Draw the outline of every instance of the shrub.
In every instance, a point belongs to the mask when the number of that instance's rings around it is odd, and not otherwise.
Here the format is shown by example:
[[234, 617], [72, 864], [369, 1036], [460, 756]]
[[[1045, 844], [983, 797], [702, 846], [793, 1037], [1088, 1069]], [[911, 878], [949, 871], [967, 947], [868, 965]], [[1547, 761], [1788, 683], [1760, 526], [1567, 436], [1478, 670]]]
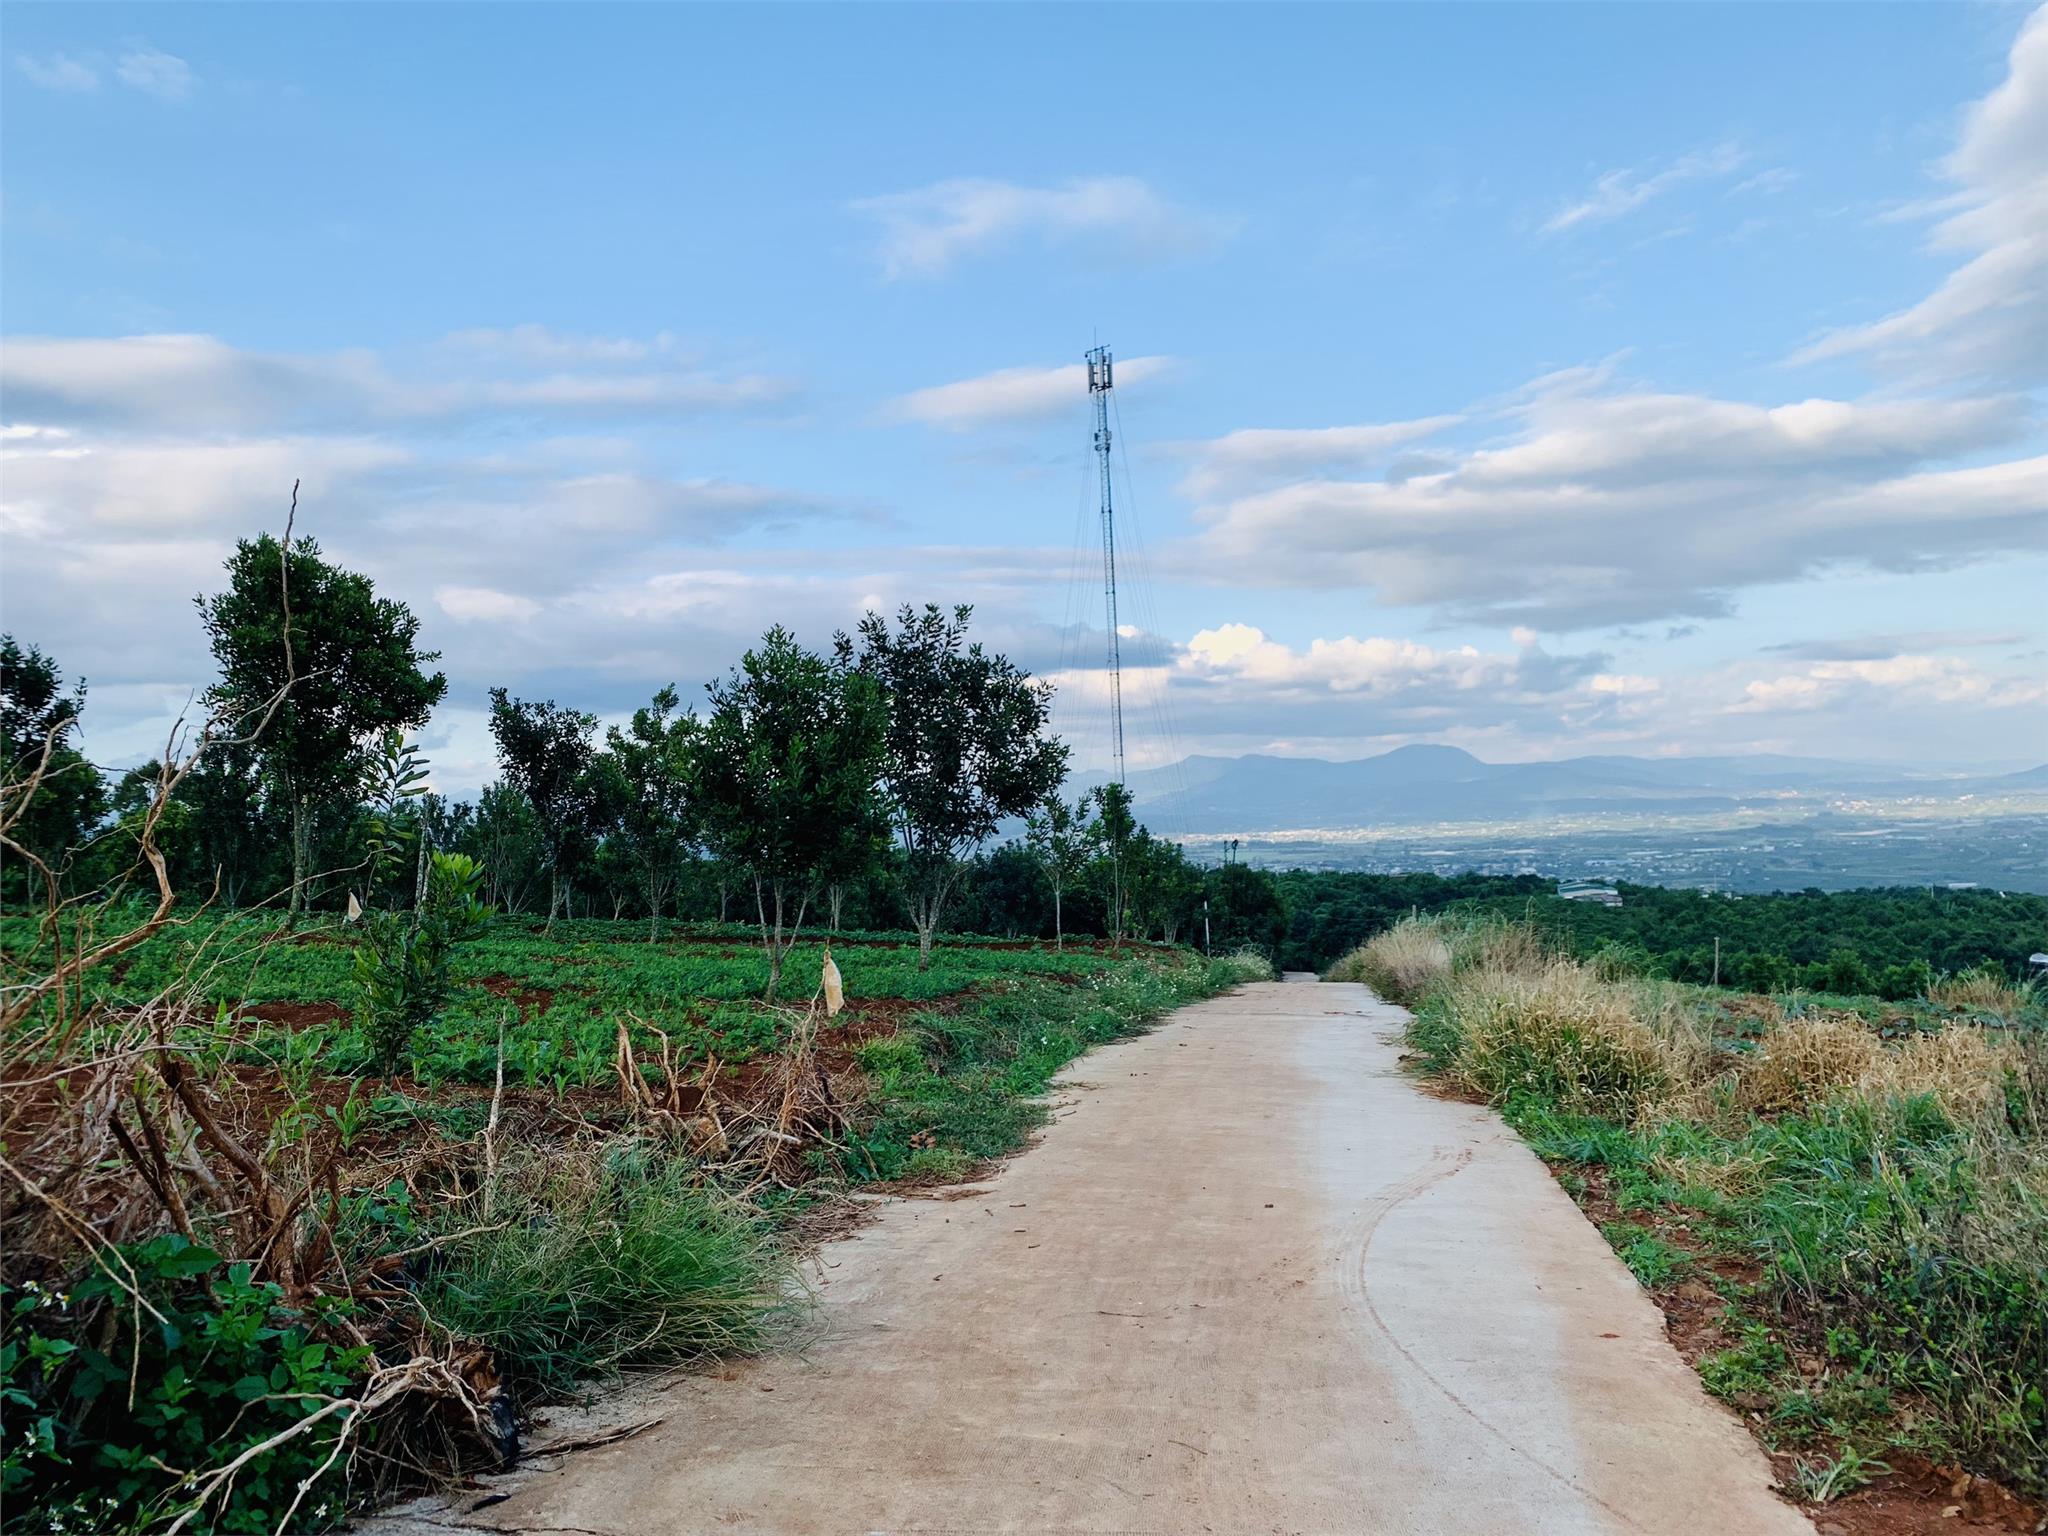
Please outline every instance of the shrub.
[[[63, 1293], [30, 1282], [5, 1289], [0, 1382], [8, 1426], [0, 1487], [11, 1520], [28, 1511], [44, 1529], [118, 1532], [160, 1529], [193, 1502], [189, 1475], [217, 1467], [310, 1415], [360, 1381], [368, 1349], [336, 1346], [321, 1336], [349, 1307], [330, 1300], [305, 1313], [284, 1306], [281, 1287], [252, 1280], [249, 1264], [226, 1265], [215, 1252], [168, 1233], [118, 1250], [110, 1265], [130, 1272], [153, 1317], [102, 1271]], [[209, 1506], [203, 1530], [270, 1533], [301, 1481], [321, 1472], [345, 1417], [335, 1414], [240, 1468], [227, 1492]], [[343, 1475], [332, 1467], [300, 1506], [298, 1530], [319, 1531], [339, 1521], [347, 1504]]]
[[[1798, 1388], [1796, 1416], [1814, 1411], [1787, 1344], [1822, 1338], [1843, 1371], [1840, 1390], [1894, 1442], [2001, 1477], [2036, 1498], [2048, 1490], [2048, 1036], [1959, 1022], [1887, 1043], [1876, 1024], [1847, 1009], [1810, 1009], [1789, 1020], [1779, 1006], [1636, 981], [1604, 981], [1587, 965], [1515, 956], [1514, 943], [1473, 938], [1451, 939], [1452, 971], [1423, 1001], [1407, 1034], [1432, 1068], [1499, 1101], [1529, 1144], [1550, 1161], [1602, 1167], [1619, 1210], [1683, 1212], [1682, 1227], [1721, 1250], [1752, 1252], [1766, 1269], [1750, 1298], [1765, 1304], [1742, 1324], [1742, 1344], [1700, 1362], [1709, 1391], [1741, 1402]], [[1603, 1232], [1645, 1284], [1678, 1278], [1687, 1260], [1648, 1221], [1609, 1221]], [[1982, 979], [1952, 982], [1950, 1003], [1992, 1013], [2010, 1000]], [[1825, 1468], [1809, 1480], [1815, 1498], [1847, 1484]], [[1892, 1405], [1894, 1392], [1912, 1394], [1913, 1416]], [[1471, 960], [1489, 942], [1493, 962]]]
[[1877, 1064], [1883, 1052], [1882, 1042], [1852, 1015], [1814, 1014], [1785, 1024], [1767, 1034], [1756, 1051], [1742, 1067], [1735, 1083], [1735, 1106], [1748, 1114], [1772, 1114], [1805, 1111], [1862, 1082]]

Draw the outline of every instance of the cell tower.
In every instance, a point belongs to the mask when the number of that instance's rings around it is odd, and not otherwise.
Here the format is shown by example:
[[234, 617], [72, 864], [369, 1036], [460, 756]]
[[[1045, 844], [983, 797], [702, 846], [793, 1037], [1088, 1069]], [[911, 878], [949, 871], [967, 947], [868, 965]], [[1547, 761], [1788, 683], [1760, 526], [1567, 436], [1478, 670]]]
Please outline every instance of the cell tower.
[[1121, 671], [1112, 480], [1110, 398], [1113, 387], [1113, 358], [1107, 346], [1098, 346], [1085, 353], [1089, 388], [1095, 415], [1094, 447], [1099, 461], [1104, 589], [1107, 627], [1107, 659], [1110, 681], [1112, 742], [1117, 783], [1125, 782], [1125, 751], [1121, 693]]

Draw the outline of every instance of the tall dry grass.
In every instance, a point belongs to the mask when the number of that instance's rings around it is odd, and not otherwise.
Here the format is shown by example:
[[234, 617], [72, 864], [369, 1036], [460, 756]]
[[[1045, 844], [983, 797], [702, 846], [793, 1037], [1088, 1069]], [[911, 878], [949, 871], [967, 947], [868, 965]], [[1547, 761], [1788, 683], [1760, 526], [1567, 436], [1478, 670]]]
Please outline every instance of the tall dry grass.
[[1339, 959], [1325, 974], [1324, 980], [1339, 982], [1362, 982], [1386, 999], [1408, 1005], [1418, 1001], [1427, 989], [1450, 974], [1453, 957], [1443, 924], [1433, 919], [1404, 919]]
[[1937, 978], [1927, 989], [1928, 1000], [1940, 1006], [1994, 1014], [2008, 1019], [2032, 1001], [2035, 985], [2031, 982], [2015, 984], [1998, 972], [1990, 969], [1975, 969]]

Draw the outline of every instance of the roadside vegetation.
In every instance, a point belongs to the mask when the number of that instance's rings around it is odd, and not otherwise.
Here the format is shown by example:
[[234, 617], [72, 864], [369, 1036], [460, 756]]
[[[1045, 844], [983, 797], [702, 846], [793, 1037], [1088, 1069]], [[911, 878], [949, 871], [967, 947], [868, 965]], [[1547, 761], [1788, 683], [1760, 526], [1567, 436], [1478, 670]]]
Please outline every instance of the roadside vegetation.
[[1579, 960], [1530, 925], [1461, 915], [1402, 920], [1343, 959], [1330, 976], [1363, 981], [1415, 1010], [1407, 1037], [1423, 1069], [1446, 1088], [1494, 1103], [1554, 1171], [1665, 1310], [1708, 1389], [1740, 1410], [1775, 1457], [1787, 1491], [1810, 1500], [1834, 1499], [1913, 1466], [1954, 1468], [1958, 1501], [2001, 1497], [1971, 1482], [1977, 1473], [2038, 1501], [2048, 1494], [2048, 1016], [2038, 990], [1988, 971], [1936, 979], [1910, 1000], [1806, 994], [1742, 995], [1635, 975], [1612, 954]]
[[[1263, 954], [1213, 961], [1177, 943], [1202, 874], [1135, 822], [1118, 792], [1060, 801], [1065, 748], [1044, 734], [1044, 688], [967, 640], [968, 610], [908, 610], [819, 655], [775, 628], [710, 693], [702, 719], [666, 690], [600, 744], [594, 715], [494, 691], [490, 718], [505, 778], [471, 807], [440, 801], [410, 733], [446, 691], [412, 615], [287, 532], [239, 548], [223, 592], [200, 603], [221, 679], [157, 761], [110, 783], [76, 744], [85, 695], [37, 648], [0, 639], [0, 1403], [0, 1498], [9, 1532], [320, 1532], [390, 1491], [510, 1459], [533, 1407], [619, 1371], [689, 1364], [767, 1346], [803, 1307], [806, 1236], [852, 1186], [953, 1180], [1024, 1144], [1059, 1067], [1172, 1007], [1271, 970]], [[1059, 891], [1058, 919], [1044, 941], [962, 936], [987, 907], [984, 843], [1000, 819], [1058, 819], [1059, 837], [1010, 849], [1008, 874], [1040, 873]]]
[[1745, 895], [1619, 884], [1620, 906], [1561, 899], [1552, 879], [1535, 876], [1384, 874], [1289, 869], [1272, 876], [1285, 909], [1285, 935], [1275, 957], [1281, 968], [1324, 970], [1403, 918], [1445, 912], [1534, 925], [1553, 949], [1639, 974], [1745, 992], [1827, 991], [1904, 1001], [1919, 997], [1936, 977], [1993, 971], [2014, 984], [2028, 979], [2028, 957], [2048, 946], [2048, 896], [1992, 889], [1941, 889], [1918, 886], [1828, 892], [1809, 890]]

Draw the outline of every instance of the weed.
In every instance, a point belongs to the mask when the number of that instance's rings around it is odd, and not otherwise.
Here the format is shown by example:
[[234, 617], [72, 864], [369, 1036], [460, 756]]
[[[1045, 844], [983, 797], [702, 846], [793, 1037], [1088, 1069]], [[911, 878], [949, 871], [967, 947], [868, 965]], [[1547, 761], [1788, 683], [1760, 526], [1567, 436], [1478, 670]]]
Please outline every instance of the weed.
[[1798, 1463], [1788, 1489], [1799, 1500], [1814, 1503], [1827, 1503], [1867, 1485], [1878, 1476], [1888, 1473], [1893, 1469], [1883, 1461], [1864, 1455], [1852, 1446], [1845, 1446], [1840, 1455], [1831, 1459], [1803, 1460]]
[[1611, 1221], [1601, 1225], [1602, 1234], [1644, 1288], [1659, 1288], [1682, 1278], [1691, 1271], [1693, 1262], [1689, 1256], [1639, 1224], [1622, 1221]]

